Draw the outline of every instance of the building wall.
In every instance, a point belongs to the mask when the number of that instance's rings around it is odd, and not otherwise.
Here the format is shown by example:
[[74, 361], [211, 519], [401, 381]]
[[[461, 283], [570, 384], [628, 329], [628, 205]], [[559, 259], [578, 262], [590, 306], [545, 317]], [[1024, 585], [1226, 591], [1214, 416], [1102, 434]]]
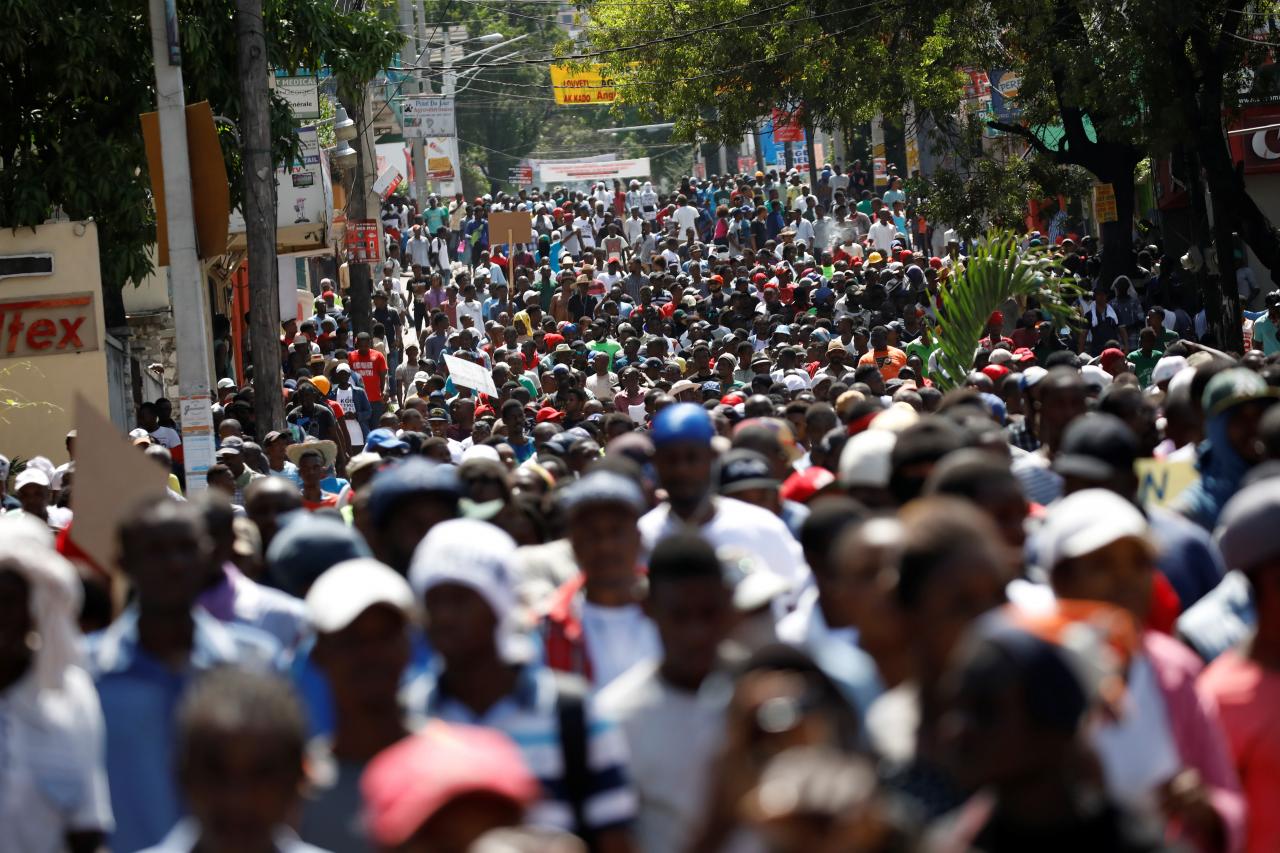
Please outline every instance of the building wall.
[[43, 454], [59, 464], [66, 459], [64, 443], [66, 433], [73, 428], [74, 395], [79, 391], [106, 417], [112, 410], [108, 395], [107, 338], [103, 314], [98, 243], [95, 223], [63, 222], [22, 229], [0, 229], [0, 255], [46, 253], [54, 255], [54, 275], [0, 279], [0, 299], [47, 298], [61, 294], [90, 292], [94, 294], [92, 318], [99, 346], [93, 351], [17, 358], [0, 356], [0, 400], [15, 399], [19, 406], [0, 405], [0, 454], [28, 458]]
[[[1246, 188], [1252, 198], [1273, 225], [1280, 223], [1280, 173], [1246, 174]], [[1250, 250], [1247, 256], [1258, 286], [1263, 294], [1276, 289], [1272, 282], [1272, 274]], [[1259, 299], [1256, 304], [1250, 307], [1261, 308], [1263, 300]], [[1280, 280], [1280, 270], [1276, 270], [1276, 277]]]

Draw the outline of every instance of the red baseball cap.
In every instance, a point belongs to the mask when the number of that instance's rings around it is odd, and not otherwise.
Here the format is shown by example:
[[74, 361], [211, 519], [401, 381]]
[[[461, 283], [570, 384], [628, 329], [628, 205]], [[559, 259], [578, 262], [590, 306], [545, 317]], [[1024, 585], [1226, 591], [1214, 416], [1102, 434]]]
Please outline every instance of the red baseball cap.
[[536, 423], [553, 422], [559, 422], [564, 419], [565, 413], [552, 407], [543, 407], [538, 410], [535, 417]]
[[997, 364], [988, 364], [981, 372], [991, 378], [993, 382], [998, 382], [1010, 373], [1010, 370], [1005, 366]]
[[1014, 359], [1023, 362], [1036, 360], [1036, 355], [1031, 349], [1024, 347], [1018, 347], [1013, 352]]
[[836, 478], [834, 474], [826, 469], [816, 466], [811, 466], [803, 471], [791, 474], [782, 484], [780, 492], [782, 499], [802, 503], [806, 503], [820, 492], [836, 483]]
[[371, 759], [360, 780], [368, 830], [378, 846], [393, 847], [404, 843], [445, 806], [463, 795], [480, 794], [504, 798], [524, 810], [540, 795], [540, 784], [525, 765], [519, 749], [508, 736], [493, 728], [446, 723], [432, 720], [416, 734], [404, 738]]
[[1109, 348], [1102, 351], [1099, 357], [1100, 362], [1105, 369], [1109, 367], [1118, 361], [1124, 361], [1126, 357], [1123, 351], [1117, 348]]

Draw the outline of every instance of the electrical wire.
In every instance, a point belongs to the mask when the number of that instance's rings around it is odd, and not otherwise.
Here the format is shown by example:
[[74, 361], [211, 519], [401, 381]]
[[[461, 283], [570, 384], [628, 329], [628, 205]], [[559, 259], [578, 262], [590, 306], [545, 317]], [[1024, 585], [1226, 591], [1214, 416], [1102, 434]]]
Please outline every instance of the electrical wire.
[[[732, 18], [679, 33], [633, 44], [559, 57], [518, 60], [508, 63], [474, 63], [470, 65], [452, 65], [452, 70], [457, 71], [472, 68], [510, 67], [522, 65], [538, 65], [571, 62], [619, 53], [623, 53], [681, 40], [712, 30], [732, 29], [729, 25], [763, 15], [790, 5], [793, 0], [785, 0], [774, 5], [754, 10]], [[837, 13], [833, 12], [819, 15], [796, 19], [788, 24], [799, 23]], [[868, 3], [861, 7], [854, 7], [838, 10], [843, 14], [871, 5], [883, 5], [878, 3]], [[753, 26], [748, 29], [758, 29]]]

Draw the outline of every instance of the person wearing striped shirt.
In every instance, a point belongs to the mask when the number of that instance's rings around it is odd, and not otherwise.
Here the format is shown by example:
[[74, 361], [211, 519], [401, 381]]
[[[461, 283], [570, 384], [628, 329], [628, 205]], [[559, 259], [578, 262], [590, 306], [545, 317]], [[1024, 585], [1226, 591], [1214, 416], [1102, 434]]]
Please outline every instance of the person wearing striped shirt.
[[633, 850], [630, 829], [639, 805], [630, 777], [626, 738], [616, 723], [602, 715], [581, 685], [533, 660], [531, 643], [516, 630], [516, 544], [510, 537], [485, 522], [458, 518], [434, 526], [415, 552], [408, 576], [419, 600], [426, 606], [429, 641], [438, 654], [434, 669], [405, 687], [405, 706], [424, 717], [497, 729], [512, 738], [543, 789], [543, 798], [530, 809], [529, 822], [575, 832], [590, 840], [593, 850], [614, 853]]

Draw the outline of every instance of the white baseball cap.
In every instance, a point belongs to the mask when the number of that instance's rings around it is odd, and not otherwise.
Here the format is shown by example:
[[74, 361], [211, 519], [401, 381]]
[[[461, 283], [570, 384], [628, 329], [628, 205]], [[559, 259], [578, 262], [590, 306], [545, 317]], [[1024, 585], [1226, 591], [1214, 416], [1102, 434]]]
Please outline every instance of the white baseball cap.
[[335, 368], [335, 374], [342, 373], [351, 373], [352, 369], [348, 363], [344, 362], [340, 362]]
[[46, 488], [51, 488], [51, 481], [48, 475], [41, 469], [29, 465], [22, 472], [18, 474], [15, 480], [14, 489], [15, 492], [19, 491], [25, 486], [31, 484], [37, 484]]
[[1040, 563], [1044, 569], [1051, 571], [1062, 562], [1089, 554], [1114, 543], [1126, 539], [1138, 540], [1154, 551], [1150, 540], [1147, 520], [1135, 505], [1114, 492], [1104, 489], [1087, 489], [1071, 494], [1049, 507], [1046, 519], [1038, 536]]
[[407, 613], [412, 611], [415, 602], [412, 589], [404, 578], [378, 560], [366, 557], [343, 561], [323, 572], [312, 585], [305, 598], [306, 617], [313, 629], [319, 633], [335, 633], [346, 628], [368, 609], [376, 605], [386, 605]]
[[484, 599], [495, 616], [497, 648], [505, 659], [512, 662], [528, 659], [530, 648], [516, 632], [516, 542], [500, 528], [481, 520], [462, 518], [436, 524], [416, 548], [410, 563], [409, 581], [416, 598], [421, 601], [431, 589], [443, 584], [453, 584], [470, 588]]
[[1171, 380], [1188, 366], [1186, 356], [1164, 356], [1156, 362], [1151, 374], [1151, 383], [1157, 384]]
[[891, 456], [897, 440], [897, 432], [882, 430], [867, 430], [849, 438], [842, 450], [838, 466], [838, 479], [841, 487], [888, 487], [891, 473]]

